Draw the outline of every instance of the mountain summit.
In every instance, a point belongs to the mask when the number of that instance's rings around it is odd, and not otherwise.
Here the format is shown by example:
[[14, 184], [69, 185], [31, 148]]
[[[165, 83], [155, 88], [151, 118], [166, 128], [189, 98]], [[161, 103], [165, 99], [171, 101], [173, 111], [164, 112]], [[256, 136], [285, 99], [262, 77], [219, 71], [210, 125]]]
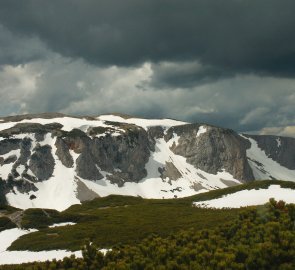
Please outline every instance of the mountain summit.
[[20, 208], [42, 207], [62, 210], [74, 204], [100, 196], [116, 194], [139, 196], [147, 198], [163, 198], [184, 197], [214, 189], [222, 188], [260, 179], [278, 179], [295, 181], [295, 138], [239, 134], [232, 130], [199, 123], [192, 124], [170, 119], [145, 119], [122, 115], [103, 115], [96, 117], [75, 117], [54, 113], [55, 114], [23, 115], [0, 118], [0, 202]]

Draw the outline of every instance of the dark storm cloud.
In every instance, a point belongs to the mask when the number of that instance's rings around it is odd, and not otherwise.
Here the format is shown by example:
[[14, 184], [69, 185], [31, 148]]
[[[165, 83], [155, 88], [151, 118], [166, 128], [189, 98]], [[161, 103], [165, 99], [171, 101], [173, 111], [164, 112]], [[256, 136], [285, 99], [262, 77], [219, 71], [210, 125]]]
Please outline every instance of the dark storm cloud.
[[[90, 63], [100, 65], [118, 65], [127, 66], [139, 64], [145, 61], [150, 61], [156, 63], [166, 61], [174, 62], [197, 61], [206, 67], [200, 74], [193, 69], [176, 80], [176, 84], [190, 80], [194, 82], [222, 77], [240, 73], [252, 73], [286, 77], [294, 77], [295, 73], [295, 18], [294, 14], [295, 6], [295, 0], [176, 0], [126, 0], [122, 1], [114, 0], [53, 0], [49, 1], [31, 0], [22, 1], [14, 0], [2, 0], [0, 4], [0, 22], [12, 31], [24, 36], [37, 37], [47, 44], [51, 49], [65, 56], [84, 59]], [[173, 76], [163, 76], [164, 83], [173, 84]]]
[[37, 37], [29, 37], [21, 36], [10, 31], [2, 25], [0, 23], [0, 65], [7, 65], [5, 64], [15, 65], [24, 64], [28, 62], [43, 58], [48, 54], [46, 47]]
[[[152, 66], [153, 73], [150, 79], [148, 86], [155, 89], [172, 88], [192, 88], [196, 86], [208, 83], [211, 83], [218, 80], [235, 75], [235, 72], [225, 67], [223, 68], [211, 66], [204, 66], [197, 62], [162, 62], [154, 64]], [[142, 85], [145, 87], [147, 85]]]

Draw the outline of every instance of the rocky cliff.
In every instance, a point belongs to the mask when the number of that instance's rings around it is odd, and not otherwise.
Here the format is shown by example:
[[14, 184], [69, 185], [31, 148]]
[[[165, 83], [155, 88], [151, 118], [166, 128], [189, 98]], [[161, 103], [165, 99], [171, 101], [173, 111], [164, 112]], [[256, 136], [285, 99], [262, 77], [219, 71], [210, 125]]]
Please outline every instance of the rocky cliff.
[[82, 200], [92, 199], [96, 196], [105, 196], [109, 194], [122, 194], [158, 198], [182, 197], [212, 189], [221, 188], [263, 178], [274, 179], [295, 180], [295, 139], [271, 136], [240, 135], [232, 130], [201, 124], [191, 124], [169, 119], [143, 119], [114, 115], [104, 115], [97, 117], [72, 117], [60, 114], [43, 114], [9, 117], [0, 119], [0, 202], [5, 202], [21, 208], [40, 207], [63, 209]]

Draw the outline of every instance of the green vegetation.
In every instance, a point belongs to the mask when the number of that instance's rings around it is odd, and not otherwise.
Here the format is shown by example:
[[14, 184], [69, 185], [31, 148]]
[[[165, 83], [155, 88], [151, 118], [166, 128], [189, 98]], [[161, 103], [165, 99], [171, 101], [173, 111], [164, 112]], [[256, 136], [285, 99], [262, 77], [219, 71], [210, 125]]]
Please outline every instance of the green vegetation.
[[21, 210], [19, 209], [8, 205], [2, 204], [0, 204], [0, 212], [6, 214], [11, 214], [16, 211]]
[[21, 223], [22, 227], [26, 229], [33, 228], [39, 229], [46, 228], [50, 225], [61, 222], [66, 219], [69, 221], [71, 220], [71, 217], [66, 215], [61, 215], [57, 210], [47, 209], [28, 209], [23, 212], [22, 225]]
[[[27, 227], [38, 227], [40, 231], [23, 236], [13, 243], [9, 250], [35, 250], [65, 249], [78, 250], [86, 239], [90, 239], [98, 246], [102, 248], [111, 247], [118, 243], [137, 243], [149, 235], [154, 233], [164, 237], [183, 229], [195, 228], [196, 229], [213, 228], [236, 217], [240, 210], [236, 209], [212, 210], [192, 207], [192, 201], [184, 199], [158, 200], [149, 200], [136, 197], [129, 197], [112, 195], [105, 198], [99, 198], [81, 205], [74, 205], [65, 211], [58, 214], [53, 212], [53, 217], [49, 218], [39, 209], [29, 210], [25, 211], [23, 222], [23, 226]], [[60, 222], [69, 221], [76, 222], [76, 225], [63, 227], [49, 228], [47, 226], [57, 221]]]
[[[192, 228], [196, 230], [207, 228], [215, 228], [226, 222], [231, 221], [243, 210], [239, 209], [225, 209], [217, 210], [192, 207], [192, 202], [212, 199], [244, 189], [249, 189], [266, 188], [272, 184], [278, 184], [286, 188], [291, 188], [295, 189], [295, 183], [290, 182], [274, 181], [256, 181], [244, 185], [232, 187], [220, 190], [216, 190], [184, 198], [160, 200], [152, 199], [145, 199], [138, 197], [112, 195], [104, 198], [98, 198], [80, 205], [74, 205], [62, 212], [53, 210], [31, 209], [24, 211], [24, 216], [22, 222], [23, 228], [37, 228], [39, 231], [21, 237], [11, 245], [10, 250], [32, 250], [37, 251], [41, 250], [60, 249], [79, 250], [86, 239], [91, 239], [99, 248], [108, 248], [119, 243], [124, 244], [129, 244], [138, 243], [147, 236], [154, 233], [162, 237], [175, 233], [183, 229], [188, 229]], [[48, 228], [48, 225], [66, 221], [76, 222], [76, 225], [63, 227]]]
[[0, 232], [4, 230], [11, 229], [11, 228], [15, 228], [17, 226], [7, 217], [0, 217]]
[[188, 269], [195, 270], [209, 270], [213, 269], [220, 270], [267, 270], [271, 269], [291, 270], [295, 268], [295, 204], [286, 205], [283, 201], [276, 202], [273, 198], [269, 203], [263, 206], [242, 209], [235, 219], [226, 224], [221, 224], [213, 229], [198, 230], [194, 229], [180, 231], [165, 238], [155, 235], [151, 235], [136, 244], [128, 245], [115, 245], [105, 256], [89, 243], [84, 246], [82, 251], [83, 257], [78, 259], [73, 256], [60, 261], [55, 260], [50, 262], [25, 264], [17, 266], [6, 266], [0, 267], [1, 270], [17, 269], [32, 270], [54, 269], [117, 270], [139, 270], [143, 269], [150, 270], [184, 270]]

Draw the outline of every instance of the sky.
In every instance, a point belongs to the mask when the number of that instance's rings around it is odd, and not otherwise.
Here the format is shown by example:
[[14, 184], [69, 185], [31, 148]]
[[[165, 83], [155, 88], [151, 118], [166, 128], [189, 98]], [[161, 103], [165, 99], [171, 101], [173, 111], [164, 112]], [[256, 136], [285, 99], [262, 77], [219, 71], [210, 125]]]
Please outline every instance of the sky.
[[289, 0], [95, 0], [28, 0], [24, 1], [12, 0], [0, 0], [0, 116], [29, 113], [52, 112], [59, 112], [76, 115], [96, 115], [115, 112], [150, 118], [172, 118], [193, 122], [204, 122], [215, 125], [234, 129], [241, 132], [295, 136], [295, 0]]

